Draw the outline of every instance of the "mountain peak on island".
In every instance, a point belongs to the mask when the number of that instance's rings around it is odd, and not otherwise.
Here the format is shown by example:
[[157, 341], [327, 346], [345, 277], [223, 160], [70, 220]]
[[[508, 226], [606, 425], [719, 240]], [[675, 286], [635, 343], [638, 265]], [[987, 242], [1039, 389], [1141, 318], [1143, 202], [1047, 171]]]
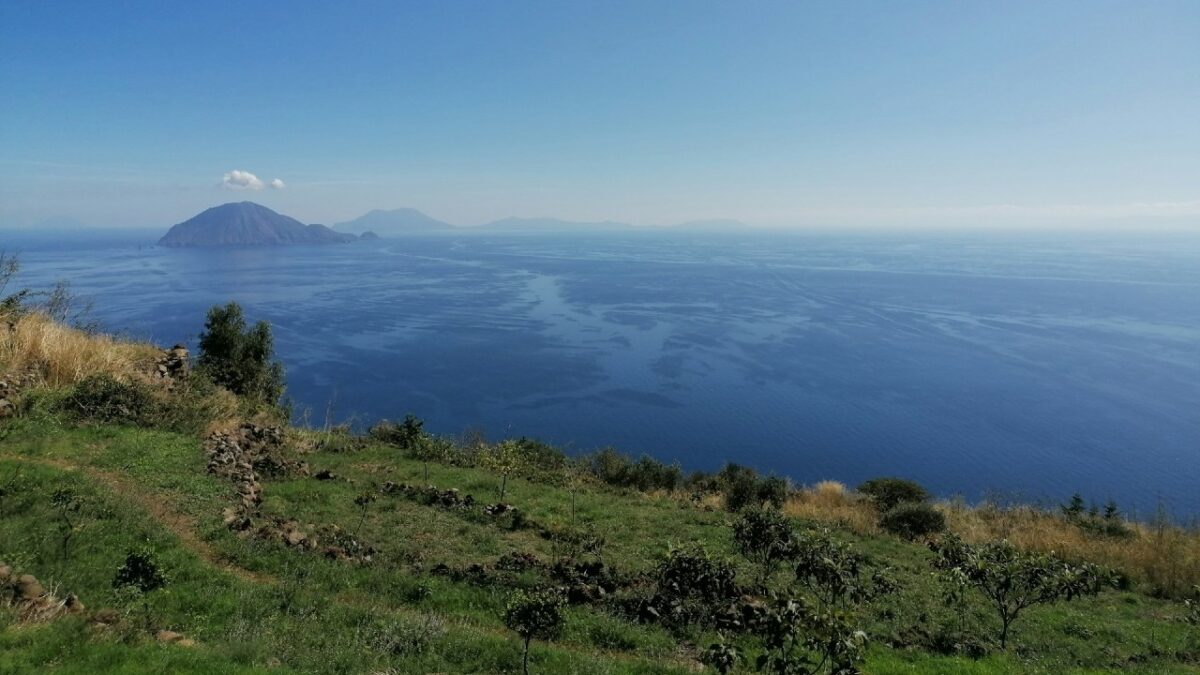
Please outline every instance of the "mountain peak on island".
[[387, 210], [374, 209], [355, 219], [335, 224], [335, 228], [347, 232], [362, 233], [368, 231], [376, 233], [389, 234], [424, 231], [447, 230], [453, 228], [451, 224], [433, 218], [415, 208], [399, 208]]
[[295, 219], [253, 202], [244, 201], [224, 204], [210, 208], [191, 218], [172, 227], [159, 241], [161, 246], [177, 247], [343, 243], [355, 240], [353, 236], [335, 232], [324, 225], [306, 225]]

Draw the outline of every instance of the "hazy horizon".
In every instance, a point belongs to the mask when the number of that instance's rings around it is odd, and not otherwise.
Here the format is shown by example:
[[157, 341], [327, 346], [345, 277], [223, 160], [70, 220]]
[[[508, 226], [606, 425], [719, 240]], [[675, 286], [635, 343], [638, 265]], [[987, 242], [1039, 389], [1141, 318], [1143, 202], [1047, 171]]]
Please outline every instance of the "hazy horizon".
[[1200, 6], [1193, 3], [924, 3], [901, 6], [870, 3], [564, 3], [321, 6], [299, 2], [286, 8], [225, 3], [183, 8], [146, 3], [116, 6], [48, 2], [0, 7], [0, 220], [0, 228], [24, 228], [54, 217], [98, 227], [168, 227], [214, 205], [246, 198], [309, 223], [336, 223], [375, 209], [412, 207], [451, 223], [469, 225], [512, 216], [659, 225], [721, 217], [768, 228], [1200, 227], [1200, 57]]

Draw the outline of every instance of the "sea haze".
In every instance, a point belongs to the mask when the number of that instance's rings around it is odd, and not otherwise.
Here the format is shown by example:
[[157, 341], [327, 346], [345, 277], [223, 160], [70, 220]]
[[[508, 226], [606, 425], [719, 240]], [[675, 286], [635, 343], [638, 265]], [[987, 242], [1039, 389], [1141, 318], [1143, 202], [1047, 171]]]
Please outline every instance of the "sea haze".
[[728, 459], [809, 482], [830, 478], [852, 483], [877, 475], [912, 476], [940, 494], [1058, 501], [1075, 491], [1148, 515], [1161, 500], [1177, 517], [1200, 516], [1200, 235], [900, 235], [732, 234], [634, 231], [580, 235], [455, 233], [416, 235], [336, 246], [174, 250], [154, 247], [146, 235], [5, 239], [22, 254], [25, 284], [43, 286], [64, 278], [93, 302], [103, 325], [165, 344], [196, 341], [207, 306], [236, 299], [253, 317], [271, 320], [297, 410], [365, 425], [413, 411], [440, 433], [480, 427], [492, 438], [528, 434], [580, 452], [606, 445], [680, 462], [687, 469], [714, 469]]

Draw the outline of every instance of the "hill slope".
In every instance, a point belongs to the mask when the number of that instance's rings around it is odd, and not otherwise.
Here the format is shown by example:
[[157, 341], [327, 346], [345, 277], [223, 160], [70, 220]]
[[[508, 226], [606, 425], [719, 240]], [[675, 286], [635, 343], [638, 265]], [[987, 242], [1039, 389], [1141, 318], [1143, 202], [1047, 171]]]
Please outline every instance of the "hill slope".
[[248, 202], [228, 203], [208, 209], [184, 222], [174, 225], [159, 241], [160, 245], [172, 247], [345, 243], [356, 239], [351, 235], [336, 232], [322, 225], [306, 225], [295, 219], [278, 213], [262, 205]]
[[[232, 395], [196, 380], [162, 376], [155, 348], [59, 327], [37, 314], [22, 314], [0, 336], [0, 393], [14, 404], [0, 410], [0, 673], [520, 673], [522, 641], [505, 625], [507, 603], [527, 588], [560, 588], [567, 601], [562, 633], [532, 642], [531, 673], [682, 673], [703, 671], [707, 646], [724, 640], [743, 656], [736, 672], [751, 672], [764, 647], [761, 618], [773, 594], [816, 602], [816, 590], [880, 574], [890, 590], [846, 603], [844, 619], [870, 639], [861, 669], [868, 674], [954, 673], [1195, 673], [1200, 662], [1200, 637], [1172, 586], [1192, 585], [1199, 576], [1198, 534], [1162, 524], [1152, 529], [1132, 524], [1119, 536], [1086, 528], [1062, 515], [1028, 508], [937, 504], [952, 531], [973, 542], [1009, 538], [1020, 547], [1108, 563], [1128, 574], [1124, 588], [1025, 610], [1004, 650], [997, 645], [995, 606], [972, 588], [950, 603], [953, 582], [934, 571], [928, 546], [882, 532], [875, 503], [832, 483], [787, 491], [777, 515], [805, 541], [826, 538], [859, 562], [823, 585], [795, 572], [806, 558], [767, 570], [739, 553], [734, 534], [743, 514], [726, 511], [731, 492], [708, 479], [672, 488], [637, 487], [672, 470], [669, 465], [600, 452], [579, 465], [552, 447], [524, 439], [495, 443], [417, 433], [415, 441], [394, 424], [366, 436], [282, 426], [262, 411], [221, 404]], [[149, 554], [165, 574], [165, 587], [142, 594], [113, 589], [129, 554]], [[680, 546], [704, 548], [681, 568], [664, 564]]]

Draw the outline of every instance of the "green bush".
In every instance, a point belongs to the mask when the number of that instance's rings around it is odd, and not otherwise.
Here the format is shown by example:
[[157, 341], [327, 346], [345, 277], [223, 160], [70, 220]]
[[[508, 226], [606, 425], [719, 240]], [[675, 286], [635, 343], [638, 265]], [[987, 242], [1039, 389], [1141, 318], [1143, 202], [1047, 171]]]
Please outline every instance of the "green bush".
[[726, 508], [730, 511], [739, 511], [747, 507], [757, 507], [767, 503], [779, 509], [786, 500], [789, 489], [786, 479], [776, 476], [760, 477], [754, 469], [729, 462], [715, 477], [715, 484], [724, 495]]
[[920, 485], [910, 480], [890, 477], [883, 477], [869, 480], [863, 483], [857, 488], [858, 492], [867, 496], [871, 499], [881, 513], [889, 511], [898, 505], [905, 502], [924, 502], [930, 498], [930, 494]]
[[66, 413], [77, 421], [107, 424], [115, 424], [167, 429], [185, 433], [200, 433], [214, 420], [229, 415], [236, 406], [231, 400], [219, 397], [215, 385], [204, 378], [195, 375], [180, 381], [170, 390], [134, 381], [120, 381], [107, 374], [90, 375], [75, 385], [66, 395], [52, 404], [54, 408]]
[[611, 485], [646, 491], [658, 489], [674, 490], [682, 483], [682, 470], [676, 465], [669, 465], [645, 455], [634, 461], [629, 456], [607, 447], [583, 459], [588, 470], [600, 480]]
[[882, 517], [880, 521], [880, 527], [890, 533], [898, 535], [910, 540], [920, 537], [945, 531], [946, 523], [944, 515], [929, 504], [921, 502], [903, 502], [888, 510]]
[[656, 592], [650, 603], [659, 619], [669, 626], [676, 628], [692, 624], [711, 625], [719, 613], [740, 597], [742, 591], [736, 582], [736, 570], [731, 564], [712, 555], [701, 544], [683, 548], [672, 548], [654, 570]]
[[60, 403], [61, 409], [81, 421], [142, 426], [151, 426], [161, 413], [161, 406], [147, 386], [133, 382], [122, 382], [106, 374], [95, 374], [87, 377], [76, 384], [70, 393]]
[[740, 519], [733, 524], [733, 539], [735, 550], [759, 567], [760, 573], [758, 580], [761, 586], [767, 583], [778, 564], [793, 557], [796, 551], [796, 543], [791, 522], [776, 510], [756, 509], [746, 511]]
[[214, 306], [208, 312], [205, 327], [200, 337], [197, 368], [215, 383], [238, 395], [273, 406], [279, 405], [284, 390], [283, 367], [274, 357], [273, 340], [269, 323], [261, 320], [248, 329], [242, 308], [236, 303], [231, 302], [224, 306]]

